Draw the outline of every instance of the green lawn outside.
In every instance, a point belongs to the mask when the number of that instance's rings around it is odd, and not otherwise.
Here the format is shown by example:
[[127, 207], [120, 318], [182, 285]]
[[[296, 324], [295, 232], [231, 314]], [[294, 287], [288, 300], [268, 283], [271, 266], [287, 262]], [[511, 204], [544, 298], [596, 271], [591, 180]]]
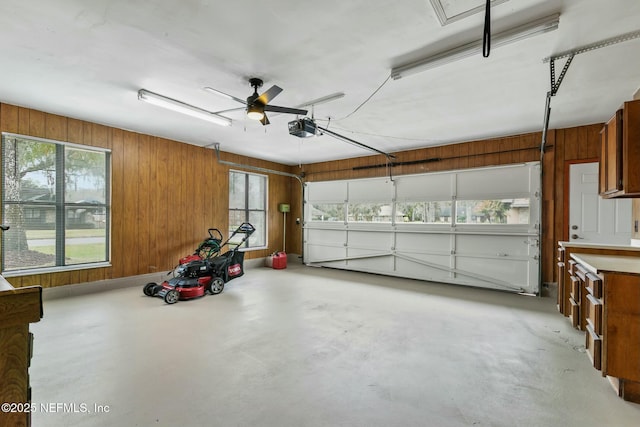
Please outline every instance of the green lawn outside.
[[[96, 243], [98, 244], [87, 244], [71, 245], [66, 247], [66, 264], [84, 263], [105, 261], [105, 244]], [[41, 246], [33, 249], [39, 252], [54, 255], [55, 253], [55, 246]]]
[[[102, 228], [97, 228], [93, 229], [72, 229], [66, 230], [66, 237], [72, 238], [73, 237], [102, 237], [106, 236], [106, 229]], [[28, 240], [37, 239], [51, 239], [55, 238], [55, 230], [27, 230], [26, 232]]]

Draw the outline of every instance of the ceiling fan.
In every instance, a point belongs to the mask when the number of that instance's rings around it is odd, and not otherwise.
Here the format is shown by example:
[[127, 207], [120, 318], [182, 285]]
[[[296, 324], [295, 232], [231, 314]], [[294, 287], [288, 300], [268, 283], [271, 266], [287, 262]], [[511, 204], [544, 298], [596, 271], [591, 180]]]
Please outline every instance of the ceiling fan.
[[[271, 86], [267, 91], [259, 95], [258, 90], [263, 84], [262, 80], [258, 78], [250, 78], [249, 83], [254, 89], [254, 93], [247, 98], [246, 101], [213, 88], [209, 87], [205, 87], [204, 89], [245, 105], [244, 109], [246, 110], [248, 118], [260, 121], [264, 126], [270, 123], [266, 114], [267, 111], [280, 113], [284, 113], [300, 115], [307, 115], [307, 110], [295, 108], [269, 105], [270, 101], [284, 90], [276, 85]], [[232, 109], [215, 112], [219, 114], [239, 109]]]

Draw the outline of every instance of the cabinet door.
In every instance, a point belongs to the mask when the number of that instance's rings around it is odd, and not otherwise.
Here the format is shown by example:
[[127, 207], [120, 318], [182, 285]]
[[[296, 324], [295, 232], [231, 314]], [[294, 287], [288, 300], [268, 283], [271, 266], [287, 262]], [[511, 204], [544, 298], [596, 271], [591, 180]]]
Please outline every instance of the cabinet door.
[[605, 181], [605, 189], [604, 194], [610, 194], [622, 190], [622, 110], [618, 110], [614, 116], [609, 121], [606, 125], [606, 137], [605, 170], [606, 174]]
[[608, 174], [607, 169], [607, 153], [608, 149], [607, 142], [608, 128], [606, 124], [605, 124], [600, 132], [600, 150], [599, 173], [599, 194], [604, 195], [607, 190], [607, 178]]

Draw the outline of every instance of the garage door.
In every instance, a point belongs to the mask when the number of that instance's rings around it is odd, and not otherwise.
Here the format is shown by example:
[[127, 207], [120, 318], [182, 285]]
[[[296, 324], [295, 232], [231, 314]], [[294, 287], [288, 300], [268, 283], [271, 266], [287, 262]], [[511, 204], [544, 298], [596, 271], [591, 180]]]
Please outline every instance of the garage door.
[[540, 177], [539, 162], [525, 164], [427, 174], [368, 179], [316, 182], [305, 183], [304, 262], [308, 265], [323, 266], [433, 281], [527, 293], [539, 293], [539, 215]]

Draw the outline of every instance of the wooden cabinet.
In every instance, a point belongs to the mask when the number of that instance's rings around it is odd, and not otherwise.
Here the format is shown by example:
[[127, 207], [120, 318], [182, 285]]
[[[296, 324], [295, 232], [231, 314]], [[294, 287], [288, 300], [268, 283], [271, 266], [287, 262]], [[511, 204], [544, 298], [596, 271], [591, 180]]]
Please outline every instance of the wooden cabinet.
[[600, 184], [599, 192], [603, 196], [613, 195], [623, 189], [622, 162], [622, 153], [623, 137], [622, 133], [623, 111], [621, 108], [605, 125], [601, 131], [601, 145], [600, 168], [599, 172]]
[[576, 253], [600, 255], [611, 255], [637, 257], [640, 264], [640, 247], [613, 245], [599, 245], [571, 242], [559, 242], [557, 254], [558, 279], [558, 298], [557, 309], [566, 317], [570, 317], [572, 306], [570, 302], [572, 290], [572, 284], [571, 277], [576, 275], [575, 260], [572, 259], [572, 253]]
[[640, 100], [626, 102], [604, 126], [601, 132], [601, 149], [599, 179], [599, 191], [601, 196], [609, 198], [618, 197], [640, 197], [640, 169], [637, 165], [640, 161]]
[[572, 301], [579, 306], [579, 317], [578, 326], [585, 331], [585, 344], [586, 352], [594, 367], [601, 371], [602, 375], [608, 377], [619, 396], [626, 400], [640, 403], [640, 263], [636, 257], [594, 255], [573, 253], [572, 257], [575, 262], [576, 281], [582, 284], [575, 290], [582, 293], [576, 302], [572, 295]]
[[557, 298], [557, 310], [564, 314], [565, 309], [564, 307], [565, 301], [564, 297], [565, 293], [564, 287], [565, 265], [565, 251], [564, 247], [560, 246], [557, 250], [558, 255], [557, 258], [558, 289]]
[[[31, 397], [28, 372], [32, 351], [33, 336], [29, 331], [29, 323], [39, 321], [42, 316], [42, 309], [41, 286], [34, 286], [15, 289], [0, 275], [0, 403], [6, 403], [23, 404], [29, 402]], [[21, 427], [30, 425], [30, 412], [24, 412], [2, 411], [0, 415], [0, 427]]]

